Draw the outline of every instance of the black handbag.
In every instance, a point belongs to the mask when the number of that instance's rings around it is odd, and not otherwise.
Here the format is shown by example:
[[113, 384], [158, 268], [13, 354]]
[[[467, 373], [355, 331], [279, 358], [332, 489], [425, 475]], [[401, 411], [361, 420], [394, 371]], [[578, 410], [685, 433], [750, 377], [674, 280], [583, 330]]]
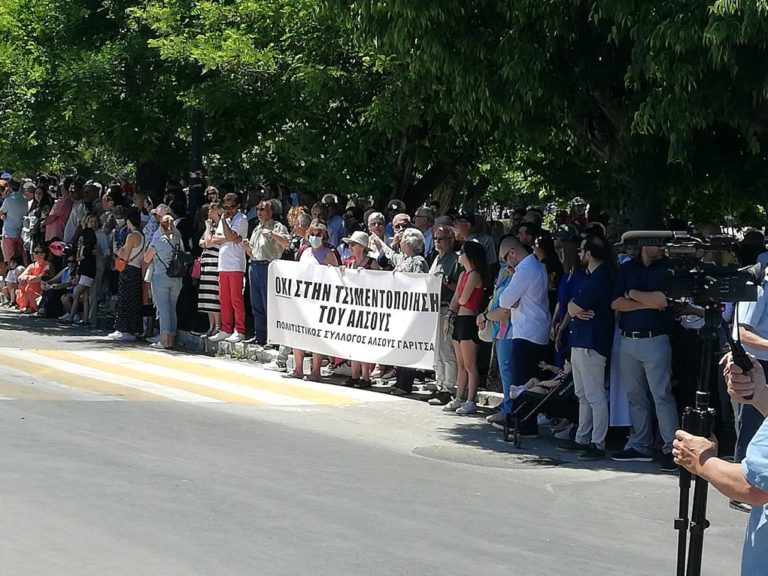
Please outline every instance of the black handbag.
[[190, 274], [191, 267], [195, 260], [194, 256], [182, 250], [177, 246], [175, 246], [173, 254], [169, 263], [167, 264], [160, 258], [159, 253], [157, 256], [160, 261], [166, 268], [166, 273], [169, 278], [187, 278]]

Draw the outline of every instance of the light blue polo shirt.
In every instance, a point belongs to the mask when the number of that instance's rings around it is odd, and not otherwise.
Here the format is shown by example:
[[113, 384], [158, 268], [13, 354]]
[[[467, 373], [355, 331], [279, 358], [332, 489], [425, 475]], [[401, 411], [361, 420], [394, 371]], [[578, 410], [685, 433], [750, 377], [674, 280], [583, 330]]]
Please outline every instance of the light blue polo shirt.
[[[759, 507], [753, 505], [749, 520], [744, 543], [741, 572], [742, 576], [758, 576], [765, 575], [768, 567], [768, 505]], [[765, 420], [749, 444], [747, 450], [746, 457], [742, 463], [742, 469], [745, 477], [749, 483], [759, 490], [768, 492], [768, 420]]]
[[[766, 295], [762, 286], [757, 286], [757, 301], [753, 302], [738, 302], [738, 322], [740, 326], [749, 326], [755, 334], [763, 338], [768, 339], [768, 295]], [[745, 350], [760, 360], [768, 361], [768, 352], [763, 350], [758, 350], [744, 345]], [[736, 338], [736, 330], [734, 325], [734, 338]]]

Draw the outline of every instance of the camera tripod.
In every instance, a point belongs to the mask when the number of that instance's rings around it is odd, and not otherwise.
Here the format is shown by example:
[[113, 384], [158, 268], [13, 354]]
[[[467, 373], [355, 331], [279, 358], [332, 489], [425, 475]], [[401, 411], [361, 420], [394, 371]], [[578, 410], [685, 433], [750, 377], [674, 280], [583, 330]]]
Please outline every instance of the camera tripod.
[[[718, 330], [721, 326], [733, 355], [733, 361], [746, 372], [751, 368], [751, 362], [740, 343], [733, 340], [728, 326], [723, 319], [719, 303], [703, 303], [705, 324], [701, 331], [703, 338], [702, 361], [697, 381], [697, 388], [694, 407], [685, 407], [682, 419], [682, 429], [693, 435], [708, 438], [713, 434], [715, 410], [709, 406], [710, 400], [709, 386], [712, 366], [718, 343]], [[694, 476], [681, 466], [679, 477], [679, 511], [673, 527], [678, 531], [677, 576], [700, 576], [701, 570], [704, 530], [710, 526], [706, 516], [708, 482], [699, 476]], [[692, 506], [688, 517], [692, 479], [694, 486]], [[690, 542], [686, 541], [690, 532]]]

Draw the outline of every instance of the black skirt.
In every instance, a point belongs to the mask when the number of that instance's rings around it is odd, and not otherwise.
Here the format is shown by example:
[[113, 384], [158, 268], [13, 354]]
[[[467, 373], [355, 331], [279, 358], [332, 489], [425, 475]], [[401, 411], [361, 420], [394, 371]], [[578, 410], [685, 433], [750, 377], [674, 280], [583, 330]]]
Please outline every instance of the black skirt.
[[119, 275], [115, 325], [115, 330], [130, 334], [138, 334], [143, 332], [142, 295], [142, 274], [140, 268], [128, 265]]

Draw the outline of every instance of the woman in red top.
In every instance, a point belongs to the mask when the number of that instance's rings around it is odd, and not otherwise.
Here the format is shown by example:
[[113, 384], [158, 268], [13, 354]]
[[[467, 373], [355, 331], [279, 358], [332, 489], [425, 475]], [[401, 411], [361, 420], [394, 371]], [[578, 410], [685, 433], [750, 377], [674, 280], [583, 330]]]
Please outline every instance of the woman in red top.
[[46, 279], [50, 275], [51, 265], [46, 259], [46, 252], [44, 248], [39, 247], [35, 249], [33, 254], [34, 260], [24, 271], [18, 278], [18, 286], [16, 300], [18, 307], [22, 312], [31, 313], [35, 312], [38, 308], [37, 299], [42, 293], [42, 281]]
[[456, 397], [443, 408], [444, 411], [454, 411], [458, 414], [471, 414], [477, 411], [475, 399], [479, 383], [479, 373], [477, 364], [478, 331], [476, 320], [478, 314], [484, 304], [485, 287], [489, 286], [488, 279], [488, 271], [484, 247], [476, 241], [465, 241], [459, 255], [459, 263], [465, 270], [459, 278], [458, 284], [443, 325], [444, 334], [448, 336], [453, 321], [452, 337], [457, 363], [457, 388]]

